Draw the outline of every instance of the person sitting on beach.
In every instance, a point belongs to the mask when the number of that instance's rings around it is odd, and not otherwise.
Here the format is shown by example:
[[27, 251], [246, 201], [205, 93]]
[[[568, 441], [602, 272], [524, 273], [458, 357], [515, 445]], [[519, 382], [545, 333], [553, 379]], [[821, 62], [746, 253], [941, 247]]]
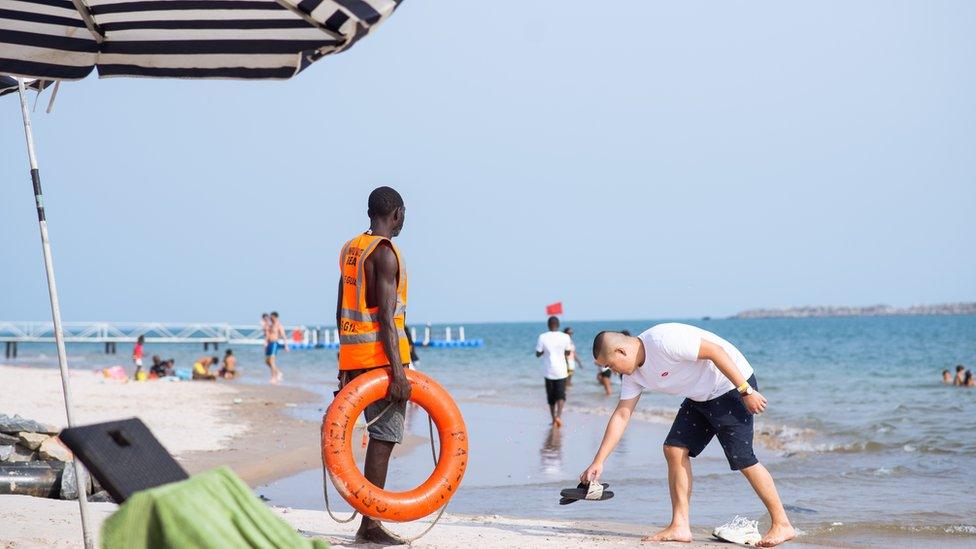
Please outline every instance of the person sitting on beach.
[[743, 473], [769, 512], [772, 526], [756, 545], [763, 547], [775, 546], [794, 538], [796, 533], [787, 516], [771, 476], [753, 453], [753, 415], [763, 412], [768, 404], [766, 398], [758, 392], [753, 368], [737, 348], [717, 335], [690, 325], [675, 323], [667, 323], [654, 326], [637, 337], [626, 336], [618, 332], [600, 332], [593, 341], [593, 354], [595, 361], [623, 375], [620, 399], [608, 422], [602, 442], [591, 464], [579, 477], [582, 483], [598, 482], [603, 472], [604, 463], [621, 439], [642, 393], [646, 389], [684, 397], [663, 447], [668, 469], [668, 481], [672, 506], [671, 524], [643, 541], [692, 541], [689, 516], [692, 481], [691, 458], [698, 456], [711, 440], [717, 436], [731, 468]]
[[211, 366], [218, 364], [218, 359], [215, 355], [211, 357], [203, 357], [196, 361], [193, 366], [192, 379], [195, 380], [215, 380], [216, 376], [210, 371]]
[[944, 369], [942, 373], [942, 383], [944, 384], [951, 385], [953, 382], [953, 378], [950, 371], [948, 369]]
[[965, 368], [963, 365], [960, 364], [955, 367], [955, 375], [953, 381], [953, 386], [961, 386], [964, 384]]
[[218, 374], [221, 378], [228, 379], [233, 379], [237, 376], [236, 365], [236, 359], [231, 349], [226, 349], [223, 364]]
[[165, 373], [164, 363], [158, 355], [153, 355], [151, 358], [152, 363], [149, 370], [150, 375], [154, 375], [157, 377], [163, 377]]
[[219, 376], [225, 379], [234, 379], [237, 375], [237, 357], [234, 356], [234, 351], [231, 349], [227, 349], [224, 353], [224, 362], [217, 374]]
[[551, 424], [556, 427], [562, 427], [561, 414], [565, 405], [568, 374], [568, 358], [574, 347], [572, 341], [567, 334], [559, 331], [559, 319], [555, 316], [550, 316], [547, 321], [548, 331], [538, 336], [535, 352], [536, 357], [541, 358], [546, 394], [552, 420]]

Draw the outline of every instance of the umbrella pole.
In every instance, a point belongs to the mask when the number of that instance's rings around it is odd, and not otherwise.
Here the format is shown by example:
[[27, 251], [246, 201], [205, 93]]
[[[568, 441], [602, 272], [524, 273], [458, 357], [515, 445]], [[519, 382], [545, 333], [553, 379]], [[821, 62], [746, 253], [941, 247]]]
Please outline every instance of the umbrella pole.
[[[37, 211], [52, 314], [67, 420], [69, 428], [75, 426], [72, 410], [72, 403], [66, 353], [51, 250], [46, 221], [39, 175], [35, 153], [25, 86], [25, 80], [18, 78], [18, 85], [33, 186]], [[72, 463], [75, 470], [78, 487], [78, 499], [80, 508], [84, 545], [86, 549], [93, 549], [93, 544], [90, 528], [87, 497], [85, 489], [86, 481], [85, 471], [78, 460], [74, 459]]]

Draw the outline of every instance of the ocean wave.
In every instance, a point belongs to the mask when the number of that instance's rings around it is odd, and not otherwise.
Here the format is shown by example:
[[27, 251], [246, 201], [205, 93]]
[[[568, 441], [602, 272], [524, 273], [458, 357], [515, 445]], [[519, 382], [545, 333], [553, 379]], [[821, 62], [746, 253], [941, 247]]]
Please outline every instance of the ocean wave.
[[856, 522], [852, 523], [835, 522], [816, 528], [816, 534], [845, 535], [863, 533], [871, 533], [894, 534], [937, 537], [941, 536], [964, 537], [976, 537], [976, 525], [970, 524], [942, 524], [920, 525], [885, 523], [868, 523]]

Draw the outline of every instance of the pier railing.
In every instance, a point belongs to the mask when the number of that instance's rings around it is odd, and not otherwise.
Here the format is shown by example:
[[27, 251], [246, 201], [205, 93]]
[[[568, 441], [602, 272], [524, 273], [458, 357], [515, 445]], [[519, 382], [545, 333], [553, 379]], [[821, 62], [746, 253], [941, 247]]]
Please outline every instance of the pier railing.
[[[147, 343], [157, 344], [202, 343], [205, 349], [211, 346], [217, 349], [219, 345], [263, 345], [265, 341], [261, 325], [236, 325], [217, 323], [187, 323], [183, 324], [161, 323], [63, 322], [64, 341], [68, 343], [103, 343], [107, 353], [115, 353], [117, 343], [133, 343], [142, 335]], [[54, 343], [54, 325], [50, 322], [0, 321], [0, 342], [6, 343], [6, 357], [16, 357], [18, 343]], [[338, 332], [334, 327], [302, 326], [284, 326], [288, 345], [293, 348], [338, 348]], [[480, 339], [466, 339], [464, 327], [444, 327], [444, 339], [437, 339], [430, 324], [424, 327], [420, 340], [416, 328], [411, 328], [411, 335], [417, 346], [438, 348], [451, 347], [481, 347], [484, 341]]]

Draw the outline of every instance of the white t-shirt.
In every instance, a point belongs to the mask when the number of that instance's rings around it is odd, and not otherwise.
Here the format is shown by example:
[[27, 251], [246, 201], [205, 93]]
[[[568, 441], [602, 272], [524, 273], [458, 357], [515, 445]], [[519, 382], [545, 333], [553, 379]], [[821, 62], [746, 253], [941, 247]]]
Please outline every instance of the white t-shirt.
[[560, 331], [550, 331], [542, 334], [537, 338], [536, 353], [542, 353], [541, 358], [544, 378], [553, 380], [568, 378], [568, 369], [566, 351], [576, 350], [569, 335]]
[[710, 360], [697, 359], [702, 339], [707, 340], [722, 347], [735, 363], [743, 377], [747, 379], [753, 375], [753, 369], [741, 352], [732, 344], [711, 332], [689, 325], [677, 323], [666, 323], [654, 326], [638, 336], [644, 345], [645, 361], [632, 375], [622, 375], [621, 400], [631, 399], [640, 395], [644, 389], [682, 396], [695, 401], [706, 401], [717, 397], [735, 388], [732, 383]]

